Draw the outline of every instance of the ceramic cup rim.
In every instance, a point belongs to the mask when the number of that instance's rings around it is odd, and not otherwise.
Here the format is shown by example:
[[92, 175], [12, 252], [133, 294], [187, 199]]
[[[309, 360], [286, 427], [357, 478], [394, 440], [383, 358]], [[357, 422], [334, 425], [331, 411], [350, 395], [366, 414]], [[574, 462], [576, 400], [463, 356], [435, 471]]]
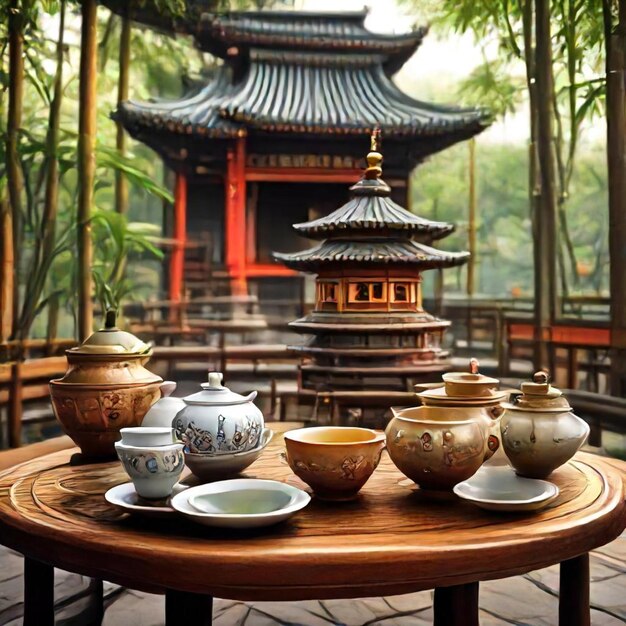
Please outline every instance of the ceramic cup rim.
[[[284, 433], [284, 439], [286, 443], [294, 442], [292, 443], [314, 446], [327, 446], [331, 447], [354, 446], [359, 446], [384, 442], [385, 438], [384, 432], [379, 432], [372, 429], [357, 427], [335, 426], [317, 426], [319, 427], [301, 428]], [[370, 437], [351, 441], [321, 441], [309, 440], [300, 438], [300, 435], [318, 432], [340, 432], [345, 430], [358, 431]]]
[[181, 442], [174, 442], [170, 444], [161, 446], [162, 445], [154, 446], [138, 446], [123, 444], [120, 440], [114, 443], [116, 450], [129, 451], [150, 452], [170, 452], [179, 450], [183, 451], [184, 444]]

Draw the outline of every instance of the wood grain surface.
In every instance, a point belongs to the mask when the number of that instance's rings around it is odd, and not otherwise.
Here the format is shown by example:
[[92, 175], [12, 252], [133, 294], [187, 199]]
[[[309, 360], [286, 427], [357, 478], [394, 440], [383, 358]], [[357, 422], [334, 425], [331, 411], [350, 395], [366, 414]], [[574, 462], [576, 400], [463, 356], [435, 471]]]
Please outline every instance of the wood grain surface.
[[[154, 520], [126, 515], [107, 504], [102, 495], [110, 487], [129, 480], [117, 462], [74, 467], [67, 464], [75, 449], [53, 453], [11, 469], [0, 475], [0, 542], [26, 555], [72, 571], [152, 592], [171, 589], [242, 600], [286, 600], [378, 596], [467, 583], [519, 574], [579, 556], [616, 538], [626, 526], [624, 485], [620, 468], [584, 453], [549, 477], [562, 489], [559, 498], [545, 510], [536, 514], [508, 515], [485, 512], [451, 494], [424, 493], [398, 471], [386, 456], [355, 502], [329, 504], [314, 499], [308, 507], [286, 523], [272, 528], [237, 533], [203, 527], [174, 515], [171, 520]], [[300, 487], [305, 487], [281, 461], [282, 435], [278, 435], [245, 476], [281, 480]]]

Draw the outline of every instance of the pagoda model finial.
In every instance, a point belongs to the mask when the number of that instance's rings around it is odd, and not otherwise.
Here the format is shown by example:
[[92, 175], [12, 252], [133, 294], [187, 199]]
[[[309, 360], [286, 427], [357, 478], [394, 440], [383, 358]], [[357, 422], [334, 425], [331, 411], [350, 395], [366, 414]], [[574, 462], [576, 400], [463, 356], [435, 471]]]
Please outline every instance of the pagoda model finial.
[[380, 146], [381, 129], [378, 125], [373, 131], [371, 135], [371, 140], [370, 151], [367, 156], [366, 159], [368, 166], [365, 172], [365, 178], [371, 180], [380, 178], [382, 174], [382, 169], [381, 165], [383, 158], [382, 154], [378, 150]]

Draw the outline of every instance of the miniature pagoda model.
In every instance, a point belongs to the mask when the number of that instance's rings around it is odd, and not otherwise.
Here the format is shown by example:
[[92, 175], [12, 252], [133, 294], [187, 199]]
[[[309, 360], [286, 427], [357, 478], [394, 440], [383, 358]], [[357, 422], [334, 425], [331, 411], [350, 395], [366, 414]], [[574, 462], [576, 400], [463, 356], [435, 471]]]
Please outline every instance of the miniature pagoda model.
[[201, 0], [187, 3], [187, 13], [170, 20], [155, 15], [150, 3], [129, 5], [119, 0], [103, 0], [108, 7], [161, 30], [194, 36], [197, 47], [222, 59], [210, 81], [177, 101], [124, 102], [114, 115], [132, 136], [152, 147], [176, 174], [173, 237], [179, 244], [172, 258], [170, 296], [177, 299], [184, 280], [184, 250], [190, 237], [205, 233], [213, 269], [226, 273], [234, 292], [246, 292], [248, 280], [293, 276], [297, 273], [273, 262], [271, 252], [276, 249], [292, 252], [305, 249], [310, 243], [294, 235], [290, 224], [323, 216], [347, 199], [346, 186], [357, 178], [364, 164], [353, 156], [361, 153], [362, 140], [379, 124], [385, 135], [388, 158], [385, 166], [396, 202], [407, 203], [409, 177], [414, 167], [428, 156], [479, 133], [490, 123], [484, 110], [440, 106], [415, 100], [400, 91], [391, 78], [418, 49], [427, 30], [422, 28], [403, 34], [384, 35], [368, 31], [363, 24], [368, 12], [328, 13], [285, 11], [234, 12], [218, 15], [205, 12]]
[[312, 314], [289, 324], [297, 332], [314, 336], [306, 345], [291, 348], [301, 352], [307, 360], [301, 366], [301, 388], [316, 390], [411, 390], [414, 382], [440, 378], [440, 373], [447, 368], [446, 353], [441, 346], [442, 335], [451, 322], [437, 319], [422, 309], [421, 274], [424, 270], [462, 265], [470, 257], [468, 252], [451, 253], [440, 251], [426, 244], [450, 234], [454, 230], [451, 224], [426, 220], [407, 211], [390, 199], [391, 189], [381, 178], [382, 155], [377, 151], [377, 136], [374, 132], [364, 175], [351, 189], [352, 199], [329, 216], [293, 226], [299, 234], [324, 241], [311, 249], [292, 254], [275, 253], [276, 258], [292, 269], [316, 273], [316, 305]]

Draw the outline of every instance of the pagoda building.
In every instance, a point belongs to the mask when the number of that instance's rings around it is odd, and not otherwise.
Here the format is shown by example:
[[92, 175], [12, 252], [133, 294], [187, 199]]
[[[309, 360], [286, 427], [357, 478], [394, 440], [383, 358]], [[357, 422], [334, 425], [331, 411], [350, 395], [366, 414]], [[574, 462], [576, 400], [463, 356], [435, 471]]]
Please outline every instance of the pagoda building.
[[350, 188], [352, 199], [328, 216], [294, 226], [295, 230], [309, 238], [323, 240], [313, 248], [295, 253], [275, 253], [275, 257], [294, 270], [316, 273], [316, 307], [309, 315], [290, 324], [295, 331], [313, 337], [304, 345], [290, 347], [303, 355], [300, 384], [302, 389], [319, 390], [410, 390], [415, 382], [437, 379], [448, 366], [446, 351], [442, 349], [442, 335], [451, 322], [436, 318], [422, 308], [421, 275], [424, 270], [462, 265], [470, 257], [468, 252], [444, 252], [427, 245], [448, 235], [454, 230], [451, 224], [423, 219], [401, 207], [391, 199], [391, 187], [381, 179], [382, 155], [377, 151], [376, 134], [372, 135], [372, 151], [367, 156], [367, 168], [362, 178]]
[[[355, 157], [364, 138], [378, 125], [386, 136], [386, 170], [393, 188], [389, 193], [397, 202], [408, 203], [408, 179], [414, 167], [428, 156], [479, 133], [490, 123], [485, 110], [434, 105], [409, 97], [394, 84], [392, 77], [419, 47], [427, 31], [423, 27], [404, 34], [385, 35], [369, 31], [363, 24], [368, 11], [336, 13], [281, 11], [232, 12], [218, 15], [204, 12], [201, 0], [188, 3], [187, 13], [174, 19], [156, 19], [149, 6], [134, 5], [129, 17], [165, 31], [192, 35], [198, 48], [220, 58], [212, 80], [176, 101], [124, 102], [113, 115], [133, 137], [153, 148], [176, 174], [172, 236], [177, 242], [170, 273], [170, 298], [179, 298], [184, 279], [183, 254], [189, 238], [206, 233], [213, 267], [225, 272], [235, 293], [246, 292], [248, 280], [296, 275], [295, 271], [272, 262], [273, 249], [297, 252], [311, 244], [304, 237], [315, 231], [291, 230], [292, 223], [321, 218], [348, 198], [346, 186], [358, 177], [364, 164]], [[119, 0], [103, 0], [108, 7], [128, 15], [128, 7]]]

